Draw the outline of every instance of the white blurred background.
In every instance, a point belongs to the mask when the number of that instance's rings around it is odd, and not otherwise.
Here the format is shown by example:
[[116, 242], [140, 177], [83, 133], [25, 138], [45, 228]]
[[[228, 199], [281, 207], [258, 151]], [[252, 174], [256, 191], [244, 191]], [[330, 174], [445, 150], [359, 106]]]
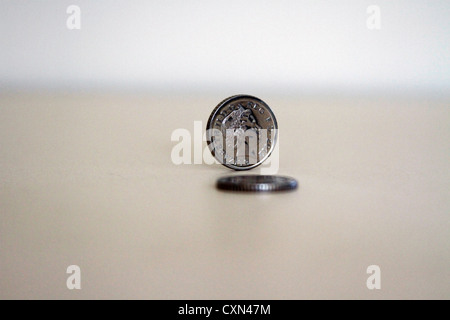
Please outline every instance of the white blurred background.
[[[450, 2], [446, 0], [423, 0], [393, 1], [375, 0], [307, 1], [303, 0], [267, 1], [206, 1], [192, 0], [146, 1], [142, 0], [128, 1], [57, 0], [45, 1], [14, 0], [0, 2], [0, 86], [2, 90], [32, 89], [71, 90], [110, 89], [114, 90], [185, 91], [201, 92], [223, 90], [246, 92], [261, 88], [281, 92], [308, 92], [327, 91], [351, 93], [371, 91], [446, 94], [450, 86]], [[81, 30], [69, 30], [65, 24], [69, 15], [65, 11], [70, 4], [81, 8]], [[381, 11], [381, 30], [369, 30], [365, 24], [370, 15], [367, 11], [369, 5], [378, 5]]]

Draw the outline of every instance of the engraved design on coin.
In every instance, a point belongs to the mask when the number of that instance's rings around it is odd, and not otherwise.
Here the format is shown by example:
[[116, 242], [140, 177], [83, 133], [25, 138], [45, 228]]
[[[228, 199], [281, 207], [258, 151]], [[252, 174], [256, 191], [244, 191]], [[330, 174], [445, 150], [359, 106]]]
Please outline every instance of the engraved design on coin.
[[[258, 135], [261, 128], [257, 123], [256, 119], [250, 109], [244, 109], [241, 105], [237, 105], [239, 109], [233, 111], [223, 119], [221, 128], [223, 136], [227, 137], [227, 130], [232, 130], [233, 135], [233, 139], [228, 139], [226, 142], [226, 146], [227, 150], [236, 149], [236, 158], [241, 159], [246, 156], [245, 152], [249, 149], [245, 148], [249, 144], [247, 140], [242, 138], [248, 130], [252, 130], [250, 137], [254, 137]], [[256, 159], [256, 150], [251, 150], [247, 160], [245, 158], [246, 164], [250, 163], [251, 159]], [[225, 154], [226, 160], [229, 164], [233, 159], [234, 155]]]
[[264, 162], [270, 155], [275, 145], [277, 136], [277, 121], [272, 111], [268, 105], [258, 98], [246, 95], [237, 95], [226, 99], [219, 104], [213, 111], [208, 121], [207, 128], [207, 137], [208, 145], [214, 157], [222, 164], [230, 168], [237, 170], [246, 170], [254, 168]]

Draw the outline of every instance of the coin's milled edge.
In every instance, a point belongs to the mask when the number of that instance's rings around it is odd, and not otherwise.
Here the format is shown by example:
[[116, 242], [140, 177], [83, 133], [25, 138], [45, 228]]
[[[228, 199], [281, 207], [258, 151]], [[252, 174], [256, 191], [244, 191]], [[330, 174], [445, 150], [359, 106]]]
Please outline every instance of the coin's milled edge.
[[234, 182], [228, 182], [224, 181], [225, 179], [233, 177], [232, 176], [228, 176], [217, 179], [216, 186], [219, 190], [228, 191], [251, 192], [274, 192], [295, 191], [298, 187], [298, 181], [294, 178], [283, 176], [275, 176], [286, 180], [280, 185], [273, 183], [257, 183], [245, 185]]

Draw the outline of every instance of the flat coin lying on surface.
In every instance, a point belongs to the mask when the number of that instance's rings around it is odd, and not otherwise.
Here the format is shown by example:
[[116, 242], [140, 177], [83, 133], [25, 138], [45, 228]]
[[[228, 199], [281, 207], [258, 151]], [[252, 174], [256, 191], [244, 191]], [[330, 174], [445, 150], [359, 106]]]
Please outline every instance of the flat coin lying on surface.
[[263, 101], [258, 98], [247, 95], [237, 95], [228, 98], [221, 102], [213, 111], [207, 123], [206, 134], [209, 149], [218, 162], [229, 168], [236, 170], [248, 170], [256, 167], [263, 163], [270, 155], [273, 151], [276, 145], [278, 125], [275, 116], [269, 106]]
[[237, 176], [229, 176], [218, 179], [217, 184], [217, 188], [221, 190], [235, 191], [250, 192], [264, 192], [287, 191], [293, 190], [297, 189], [298, 185], [297, 181], [292, 178], [283, 176], [265, 175], [239, 175]]

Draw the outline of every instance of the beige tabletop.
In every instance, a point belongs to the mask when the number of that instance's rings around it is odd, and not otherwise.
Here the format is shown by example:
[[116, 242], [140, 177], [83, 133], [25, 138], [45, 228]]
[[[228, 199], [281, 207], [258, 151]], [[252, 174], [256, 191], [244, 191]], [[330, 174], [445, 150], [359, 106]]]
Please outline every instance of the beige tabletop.
[[[177, 141], [170, 141], [174, 130], [183, 128], [194, 134], [194, 121], [206, 121], [214, 106], [226, 96], [217, 95], [83, 94], [5, 93], [0, 95], [0, 298], [89, 299], [103, 298], [176, 299], [269, 299], [338, 298], [375, 299], [450, 298], [450, 169], [450, 99], [433, 97], [331, 96], [284, 97], [257, 94], [273, 108], [280, 126], [279, 174], [295, 177], [299, 182], [299, 190], [290, 193], [253, 195], [220, 192], [214, 188], [217, 177], [234, 173], [221, 165], [195, 164], [175, 165], [170, 156]], [[81, 271], [81, 290], [69, 290], [66, 285], [69, 265], [78, 265]], [[372, 265], [380, 266], [381, 289], [369, 290], [367, 268]]]

